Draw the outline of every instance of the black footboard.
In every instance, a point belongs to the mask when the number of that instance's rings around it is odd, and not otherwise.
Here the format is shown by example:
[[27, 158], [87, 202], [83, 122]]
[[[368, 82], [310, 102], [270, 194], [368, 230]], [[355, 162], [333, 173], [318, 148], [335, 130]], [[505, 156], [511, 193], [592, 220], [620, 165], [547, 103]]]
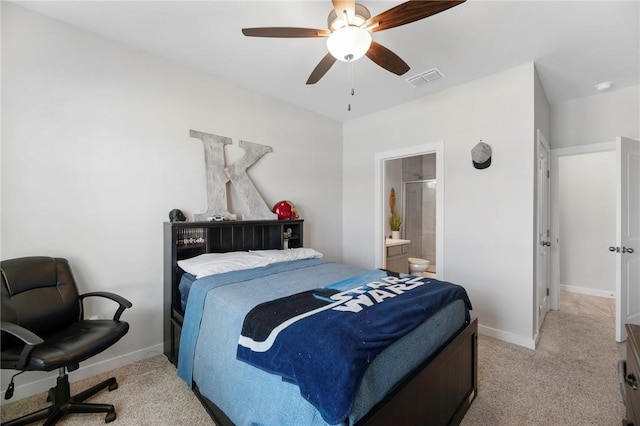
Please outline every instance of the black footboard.
[[357, 424], [364, 426], [380, 426], [393, 424], [412, 425], [455, 425], [459, 424], [470, 406], [477, 393], [477, 319], [474, 319], [464, 328], [433, 358], [422, 366]]
[[[385, 426], [399, 424], [404, 426], [443, 425], [458, 425], [466, 413], [477, 393], [477, 319], [474, 319], [466, 326], [430, 360], [421, 366], [382, 401], [372, 409], [370, 413], [359, 422], [357, 426]], [[234, 426], [231, 420], [211, 401], [201, 395], [196, 384], [194, 384], [194, 392], [218, 426]]]

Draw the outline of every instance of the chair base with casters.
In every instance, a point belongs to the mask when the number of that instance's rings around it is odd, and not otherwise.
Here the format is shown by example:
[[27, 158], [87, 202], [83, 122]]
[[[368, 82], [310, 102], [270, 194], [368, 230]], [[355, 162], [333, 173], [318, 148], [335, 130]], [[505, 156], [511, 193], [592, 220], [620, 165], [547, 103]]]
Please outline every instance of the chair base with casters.
[[[59, 373], [56, 386], [49, 389], [47, 401], [53, 405], [2, 424], [6, 426], [24, 425], [45, 419], [44, 425], [53, 425], [65, 415], [73, 413], [105, 413], [105, 423], [116, 420], [115, 406], [108, 404], [89, 403], [83, 402], [104, 389], [112, 391], [118, 388], [116, 379], [112, 377], [72, 397], [67, 372], [77, 370], [80, 363], [112, 346], [128, 332], [129, 324], [119, 319], [124, 310], [132, 306], [131, 302], [119, 295], [108, 292], [92, 292], [79, 295], [67, 260], [60, 258], [38, 257], [29, 257], [0, 261], [2, 304], [0, 327], [2, 333], [1, 368], [21, 371], [53, 371], [57, 369]], [[117, 303], [118, 307], [112, 319], [85, 320], [83, 302], [87, 297], [102, 297]], [[8, 399], [13, 392], [13, 378], [5, 396]]]
[[112, 377], [74, 396], [70, 395], [70, 384], [66, 372], [64, 368], [60, 368], [56, 386], [50, 389], [46, 402], [53, 402], [53, 405], [4, 423], [1, 426], [18, 426], [30, 424], [39, 420], [46, 419], [44, 426], [55, 425], [58, 420], [67, 414], [76, 413], [106, 413], [105, 419], [105, 423], [113, 422], [116, 418], [115, 406], [108, 404], [88, 403], [82, 402], [106, 388], [110, 391], [116, 390], [118, 386], [116, 379]]

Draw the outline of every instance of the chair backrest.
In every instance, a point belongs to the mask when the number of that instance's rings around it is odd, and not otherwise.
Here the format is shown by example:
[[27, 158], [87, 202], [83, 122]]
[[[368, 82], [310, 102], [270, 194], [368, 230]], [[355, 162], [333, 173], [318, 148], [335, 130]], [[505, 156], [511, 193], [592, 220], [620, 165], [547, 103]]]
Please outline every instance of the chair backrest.
[[26, 257], [0, 261], [2, 287], [1, 285], [1, 315], [2, 321], [8, 321], [19, 325], [44, 338], [50, 333], [80, 320], [81, 311], [77, 288], [67, 260], [62, 258], [40, 257]]

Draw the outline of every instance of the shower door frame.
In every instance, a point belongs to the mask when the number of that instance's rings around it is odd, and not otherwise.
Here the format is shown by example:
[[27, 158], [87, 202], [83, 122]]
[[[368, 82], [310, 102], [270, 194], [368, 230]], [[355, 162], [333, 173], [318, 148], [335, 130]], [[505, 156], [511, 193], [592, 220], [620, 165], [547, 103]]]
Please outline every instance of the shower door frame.
[[[438, 186], [436, 177], [432, 179], [425, 179], [402, 182], [402, 212], [404, 223], [404, 238], [410, 240], [411, 236], [407, 233], [407, 229], [409, 221], [409, 216], [406, 208], [408, 199], [407, 192], [407, 185], [414, 184], [425, 184], [434, 183], [436, 194], [436, 198], [434, 202], [436, 203], [436, 222], [435, 226], [436, 242], [435, 241], [436, 246], [434, 249], [435, 253], [434, 254], [435, 262], [432, 263], [437, 273], [438, 246], [437, 245], [438, 230], [437, 213], [438, 206], [437, 203]], [[409, 257], [426, 258], [422, 243], [420, 243], [419, 255], [412, 255], [411, 250], [409, 253]], [[424, 218], [424, 211], [421, 209], [423, 216]], [[422, 231], [425, 230], [423, 226]]]

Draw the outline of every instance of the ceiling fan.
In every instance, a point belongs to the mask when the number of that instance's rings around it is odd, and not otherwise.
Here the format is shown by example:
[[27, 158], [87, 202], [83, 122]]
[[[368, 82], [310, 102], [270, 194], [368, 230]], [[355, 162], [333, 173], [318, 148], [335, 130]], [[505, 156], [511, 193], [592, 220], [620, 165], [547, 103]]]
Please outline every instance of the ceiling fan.
[[465, 0], [450, 1], [438, 0], [426, 0], [408, 1], [372, 17], [368, 9], [354, 0], [332, 0], [333, 8], [328, 17], [328, 29], [318, 29], [291, 27], [272, 27], [246, 28], [242, 29], [243, 35], [253, 37], [292, 38], [327, 38], [327, 46], [329, 51], [314, 69], [305, 84], [315, 84], [320, 80], [337, 60], [349, 62], [354, 61], [365, 55], [379, 66], [397, 75], [402, 75], [410, 69], [409, 65], [393, 52], [380, 44], [372, 40], [371, 33], [396, 27], [426, 18], [463, 3]]

